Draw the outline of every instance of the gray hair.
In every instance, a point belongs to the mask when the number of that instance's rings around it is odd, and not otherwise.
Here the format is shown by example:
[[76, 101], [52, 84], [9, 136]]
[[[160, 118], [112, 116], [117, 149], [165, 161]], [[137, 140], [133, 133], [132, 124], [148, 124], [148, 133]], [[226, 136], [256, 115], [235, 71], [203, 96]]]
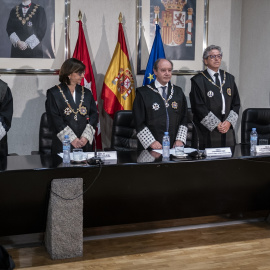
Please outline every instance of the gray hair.
[[164, 58], [158, 58], [155, 62], [153, 66], [153, 70], [157, 71], [158, 69], [158, 65], [160, 61], [164, 59], [165, 60], [169, 61], [172, 67], [173, 70], [173, 65], [172, 61]]
[[204, 51], [203, 55], [203, 59], [207, 59], [209, 55], [209, 53], [213, 50], [218, 50], [221, 55], [223, 54], [223, 53], [220, 46], [212, 45], [208, 46]]

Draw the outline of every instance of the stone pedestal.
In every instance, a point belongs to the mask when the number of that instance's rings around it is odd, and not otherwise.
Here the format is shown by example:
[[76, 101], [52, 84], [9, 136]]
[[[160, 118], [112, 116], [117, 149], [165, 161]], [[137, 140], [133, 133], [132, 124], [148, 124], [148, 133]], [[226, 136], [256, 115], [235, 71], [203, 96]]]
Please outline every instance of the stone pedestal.
[[45, 246], [52, 259], [60, 259], [78, 257], [83, 255], [83, 195], [77, 196], [83, 193], [83, 178], [67, 178], [65, 179], [55, 179], [52, 181], [50, 198], [48, 211], [46, 232], [45, 237]]

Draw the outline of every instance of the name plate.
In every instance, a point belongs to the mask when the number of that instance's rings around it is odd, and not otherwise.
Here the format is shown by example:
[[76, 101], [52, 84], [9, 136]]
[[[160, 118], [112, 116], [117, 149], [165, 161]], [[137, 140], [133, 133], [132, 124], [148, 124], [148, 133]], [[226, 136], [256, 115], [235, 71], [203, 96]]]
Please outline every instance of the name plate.
[[265, 154], [270, 153], [270, 145], [257, 145], [256, 144], [255, 149], [256, 154]]
[[[115, 151], [106, 151], [104, 152], [97, 152], [97, 156], [103, 160], [117, 160], [117, 152]], [[92, 152], [88, 152], [88, 159], [94, 157], [94, 154], [96, 153]]]
[[232, 155], [232, 153], [230, 147], [223, 147], [221, 148], [206, 148], [205, 151], [206, 156], [211, 157], [231, 157]]

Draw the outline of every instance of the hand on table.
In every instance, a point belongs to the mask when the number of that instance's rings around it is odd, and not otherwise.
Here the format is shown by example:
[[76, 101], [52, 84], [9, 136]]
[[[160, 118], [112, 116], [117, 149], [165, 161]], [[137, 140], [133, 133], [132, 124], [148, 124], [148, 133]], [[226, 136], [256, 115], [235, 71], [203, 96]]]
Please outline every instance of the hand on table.
[[153, 149], [162, 149], [162, 145], [157, 141], [155, 141], [149, 146]]

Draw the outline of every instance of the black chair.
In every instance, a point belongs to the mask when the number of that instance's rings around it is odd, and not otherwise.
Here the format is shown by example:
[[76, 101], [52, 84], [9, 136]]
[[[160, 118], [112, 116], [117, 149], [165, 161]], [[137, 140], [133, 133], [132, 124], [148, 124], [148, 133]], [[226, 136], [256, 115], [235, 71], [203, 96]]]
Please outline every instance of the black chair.
[[[111, 150], [124, 151], [137, 150], [138, 146], [138, 141], [134, 122], [131, 110], [122, 110], [124, 111], [119, 111], [115, 113], [114, 118], [112, 130], [111, 143]], [[193, 115], [190, 108], [188, 110], [188, 129], [186, 145], [187, 147], [191, 147], [193, 127], [191, 120], [193, 120]]]
[[135, 126], [131, 110], [120, 110], [122, 111], [117, 111], [114, 116], [112, 131], [111, 142], [111, 148], [112, 150], [121, 151], [126, 151], [137, 150], [138, 146], [138, 140], [136, 134]]
[[46, 112], [44, 112], [41, 117], [40, 123], [39, 136], [39, 151], [32, 151], [31, 154], [51, 154], [52, 136], [52, 132], [48, 124], [48, 121]]
[[258, 135], [258, 139], [268, 139], [269, 144], [270, 143], [269, 138], [270, 140], [270, 108], [249, 108], [244, 111], [242, 115], [241, 126], [241, 143], [244, 144], [248, 144], [250, 141], [250, 133], [252, 129], [252, 128], [256, 128]]
[[186, 147], [191, 147], [192, 145], [193, 127], [194, 129], [192, 122], [190, 121], [193, 121], [193, 116], [191, 108], [188, 108], [188, 122], [187, 126], [188, 128], [186, 142]]

